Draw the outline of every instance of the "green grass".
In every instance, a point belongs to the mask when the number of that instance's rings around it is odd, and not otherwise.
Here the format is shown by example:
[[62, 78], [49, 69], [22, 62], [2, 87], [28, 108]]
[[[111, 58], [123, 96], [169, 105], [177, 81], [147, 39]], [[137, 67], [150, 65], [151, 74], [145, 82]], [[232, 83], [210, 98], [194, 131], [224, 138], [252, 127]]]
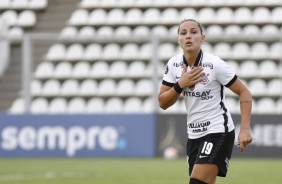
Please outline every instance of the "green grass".
[[[68, 159], [58, 158], [60, 159], [0, 159], [0, 183], [3, 184], [187, 184], [189, 180], [187, 172], [186, 159], [184, 158], [168, 161], [161, 158], [155, 159], [114, 158], [104, 159], [92, 158]], [[277, 184], [282, 183], [282, 159], [238, 159], [232, 158], [227, 178], [217, 178], [217, 184]]]

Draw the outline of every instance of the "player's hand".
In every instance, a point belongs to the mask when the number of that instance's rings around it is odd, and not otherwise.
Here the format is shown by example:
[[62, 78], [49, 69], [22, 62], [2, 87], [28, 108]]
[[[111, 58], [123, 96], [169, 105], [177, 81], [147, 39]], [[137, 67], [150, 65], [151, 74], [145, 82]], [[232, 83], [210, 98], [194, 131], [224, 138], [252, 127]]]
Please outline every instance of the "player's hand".
[[238, 137], [238, 146], [240, 150], [240, 152], [243, 152], [247, 145], [251, 143], [253, 139], [251, 134], [250, 129], [241, 129], [239, 134]]
[[192, 86], [201, 81], [202, 80], [201, 76], [205, 74], [202, 67], [195, 67], [188, 72], [187, 71], [187, 67], [184, 63], [184, 65], [180, 80], [178, 81], [179, 85], [183, 88], [190, 86]]

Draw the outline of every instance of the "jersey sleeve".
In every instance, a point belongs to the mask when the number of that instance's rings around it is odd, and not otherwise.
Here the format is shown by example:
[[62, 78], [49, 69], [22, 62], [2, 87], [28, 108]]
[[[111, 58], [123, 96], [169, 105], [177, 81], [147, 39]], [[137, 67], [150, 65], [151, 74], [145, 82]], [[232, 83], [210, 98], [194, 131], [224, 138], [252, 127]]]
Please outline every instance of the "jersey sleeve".
[[176, 79], [174, 74], [173, 61], [174, 60], [170, 59], [167, 64], [164, 75], [163, 74], [163, 79], [162, 84], [168, 86], [172, 87], [176, 83]]
[[228, 64], [228, 63], [220, 59], [216, 66], [216, 76], [219, 82], [223, 85], [227, 87], [229, 87], [236, 81], [237, 77], [236, 73], [234, 72]]

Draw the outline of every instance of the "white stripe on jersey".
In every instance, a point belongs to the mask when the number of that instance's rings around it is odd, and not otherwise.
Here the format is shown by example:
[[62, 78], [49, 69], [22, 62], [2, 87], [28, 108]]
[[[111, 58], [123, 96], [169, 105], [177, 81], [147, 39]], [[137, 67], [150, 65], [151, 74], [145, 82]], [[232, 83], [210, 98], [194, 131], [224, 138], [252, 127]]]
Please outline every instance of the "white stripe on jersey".
[[[228, 66], [226, 62], [215, 56], [208, 53], [203, 52], [203, 56], [198, 58], [195, 65], [200, 65], [203, 67], [205, 74], [202, 78], [202, 81], [196, 84], [194, 89], [184, 88], [182, 94], [184, 97], [187, 113], [187, 129], [188, 137], [192, 139], [199, 138], [210, 133], [231, 132], [234, 128], [234, 124], [229, 111], [225, 108], [224, 101], [225, 97], [224, 86], [229, 86], [235, 81], [237, 77], [233, 70]], [[183, 54], [178, 54], [170, 59], [167, 64], [167, 68], [163, 78], [163, 85], [173, 86], [180, 78], [185, 63]], [[191, 67], [187, 66], [187, 71], [191, 71]]]

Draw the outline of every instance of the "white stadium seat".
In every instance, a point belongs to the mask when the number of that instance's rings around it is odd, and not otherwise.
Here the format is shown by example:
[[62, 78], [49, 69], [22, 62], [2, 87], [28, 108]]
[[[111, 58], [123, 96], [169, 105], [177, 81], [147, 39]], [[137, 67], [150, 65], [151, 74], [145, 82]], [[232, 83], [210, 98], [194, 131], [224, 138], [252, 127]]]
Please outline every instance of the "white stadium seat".
[[55, 69], [54, 72], [53, 77], [56, 78], [60, 79], [61, 78], [67, 78], [71, 77], [72, 71], [72, 64], [68, 62], [64, 61], [65, 62], [61, 62], [57, 64]]
[[89, 26], [85, 26], [83, 27], [78, 31], [77, 36], [80, 38], [84, 39], [89, 38], [89, 39], [94, 37], [95, 33], [95, 29], [93, 27]]
[[1, 0], [0, 3], [0, 9], [7, 9], [11, 7], [11, 0]]
[[94, 9], [94, 10], [90, 12], [88, 20], [88, 24], [92, 25], [101, 24], [105, 24], [107, 13], [104, 9]]
[[127, 73], [127, 64], [125, 62], [121, 61], [116, 61], [110, 66], [109, 75], [112, 78], [119, 78], [126, 77]]
[[147, 8], [143, 14], [143, 23], [148, 24], [155, 24], [161, 22], [161, 13], [159, 9], [155, 8], [149, 8], [148, 10]]
[[72, 26], [67, 26], [69, 27], [64, 27], [60, 32], [60, 38], [67, 39], [71, 39], [76, 38], [77, 34], [77, 28]]
[[89, 77], [90, 70], [91, 66], [90, 66], [89, 62], [81, 61], [77, 63], [76, 63], [73, 68], [72, 75], [75, 78], [85, 78]]
[[24, 99], [22, 98], [18, 98], [13, 101], [11, 106], [9, 110], [9, 113], [14, 114], [20, 114], [24, 113], [25, 109]]
[[116, 91], [117, 95], [125, 96], [129, 96], [134, 94], [134, 89], [135, 85], [133, 81], [130, 79], [124, 79], [120, 80], [117, 84], [117, 87]]
[[120, 26], [115, 30], [114, 35], [118, 37], [127, 37], [131, 35], [131, 28], [128, 26]]
[[67, 113], [72, 114], [85, 114], [86, 112], [85, 113], [86, 107], [86, 103], [84, 99], [79, 97], [74, 97], [76, 98], [72, 98], [69, 102], [67, 109]]
[[216, 15], [216, 22], [221, 23], [232, 23], [234, 20], [233, 10], [230, 8], [223, 7], [225, 8], [221, 8], [217, 10]]
[[274, 79], [276, 78], [272, 79], [267, 83], [267, 93], [268, 95], [281, 96], [282, 92], [282, 79], [276, 79], [278, 78]]
[[111, 97], [113, 98], [108, 99], [105, 104], [105, 111], [103, 112], [110, 113], [122, 113], [123, 111], [123, 101], [121, 99], [116, 97]]
[[143, 101], [142, 110], [143, 113], [153, 113], [154, 111], [154, 103], [152, 98], [150, 97], [147, 98]]
[[65, 98], [59, 97], [57, 97], [52, 100], [51, 101], [49, 105], [49, 110], [47, 111], [51, 114], [62, 114], [66, 113], [67, 109], [67, 102]]
[[257, 113], [262, 114], [275, 114], [277, 110], [276, 107], [276, 105], [273, 99], [266, 97], [265, 97], [258, 100], [257, 105]]
[[30, 9], [36, 9], [34, 10], [43, 9], [47, 8], [48, 2], [48, 0], [30, 0], [28, 6]]
[[149, 59], [151, 58], [153, 53], [152, 48], [152, 44], [150, 43], [146, 43], [140, 46], [138, 58], [143, 59]]
[[23, 11], [18, 14], [17, 25], [21, 26], [22, 27], [31, 27], [35, 25], [37, 20], [35, 12], [34, 12], [30, 10], [25, 10]]
[[266, 60], [262, 61], [259, 65], [259, 71], [258, 73], [260, 77], [273, 77], [277, 76], [278, 72], [276, 63], [274, 61], [270, 60]]
[[246, 7], [241, 7], [239, 8], [238, 8], [234, 11], [235, 23], [250, 23], [252, 20], [252, 13], [250, 9]]
[[153, 84], [151, 80], [147, 79], [142, 79], [138, 81], [137, 81], [135, 89], [135, 94], [137, 95], [144, 96], [148, 96], [152, 94], [153, 94], [154, 90], [153, 89]]
[[142, 113], [142, 102], [140, 98], [135, 97], [131, 97], [127, 99], [126, 99], [124, 103], [124, 112], [127, 113], [134, 113], [138, 114]]
[[89, 13], [86, 9], [78, 9], [73, 12], [72, 13], [69, 20], [69, 24], [72, 25], [86, 25], [88, 21]]
[[29, 0], [12, 0], [10, 4], [10, 7], [13, 9], [26, 9], [28, 6]]
[[232, 114], [239, 114], [240, 112], [240, 106], [238, 102], [239, 101], [234, 98], [230, 97], [226, 97], [225, 102], [227, 108], [230, 112]]
[[146, 64], [144, 62], [140, 61], [135, 61], [131, 63], [130, 64], [128, 67], [128, 76], [132, 78], [137, 77], [144, 77], [146, 74]]
[[49, 78], [53, 77], [54, 67], [53, 63], [49, 62], [43, 62], [39, 64], [36, 69], [34, 74], [36, 78]]
[[181, 21], [185, 19], [197, 19], [198, 15], [196, 10], [194, 8], [190, 8], [186, 7], [187, 8], [184, 8], [181, 10], [179, 14], [180, 20]]
[[244, 42], [238, 42], [233, 45], [233, 49], [231, 50], [233, 50], [232, 57], [234, 59], [242, 59], [249, 58], [251, 56], [251, 52], [250, 48], [248, 44]]
[[130, 24], [134, 24], [135, 22], [135, 24], [142, 21], [142, 18], [143, 14], [141, 10], [142, 9], [132, 8], [128, 10], [125, 14], [125, 23]]
[[78, 94], [79, 86], [79, 82], [76, 80], [72, 79], [68, 79], [62, 83], [61, 90], [60, 94], [64, 96], [74, 96]]
[[55, 44], [51, 46], [48, 50], [46, 55], [46, 59], [51, 60], [63, 60], [65, 57], [66, 52], [66, 48], [64, 44], [58, 44], [60, 43], [56, 44]]
[[224, 30], [225, 35], [230, 36], [238, 36], [238, 33], [239, 35], [242, 31], [240, 26], [236, 25], [228, 25]]
[[90, 71], [90, 76], [96, 78], [103, 78], [108, 76], [109, 67], [108, 63], [107, 63], [103, 61], [99, 61], [95, 63], [94, 63], [91, 68]]
[[162, 35], [162, 37], [166, 37], [168, 35], [168, 31], [166, 27], [165, 26], [157, 25], [159, 26], [155, 26], [151, 29], [151, 33], [154, 35], [161, 37]]
[[230, 44], [224, 42], [220, 42], [216, 44], [213, 49], [215, 55], [217, 55], [217, 56], [222, 58], [222, 59], [230, 57], [231, 53], [232, 53]]
[[83, 59], [88, 60], [92, 60], [101, 58], [102, 48], [103, 47], [99, 44], [97, 43], [94, 43], [87, 45], [84, 51], [83, 55]]
[[30, 107], [30, 112], [33, 114], [47, 114], [48, 112], [49, 104], [47, 100], [48, 99], [42, 98], [37, 98], [33, 100], [32, 101]]
[[244, 34], [244, 35], [249, 37], [252, 36], [259, 36], [261, 33], [259, 27], [256, 25], [249, 25], [245, 26], [242, 30]]
[[132, 33], [134, 36], [147, 37], [149, 34], [150, 36], [150, 29], [146, 26], [138, 26], [134, 28], [132, 32]]
[[172, 57], [175, 53], [176, 49], [174, 44], [170, 43], [163, 43], [159, 46], [158, 51], [158, 57], [161, 59], [168, 59]]
[[202, 24], [206, 23], [210, 23], [214, 22], [214, 20], [216, 16], [215, 10], [212, 8], [203, 8], [199, 10], [198, 13], [198, 18], [199, 22], [204, 23]]
[[210, 36], [208, 37], [215, 36], [222, 36], [223, 32], [224, 32], [222, 27], [218, 25], [212, 25], [206, 28], [206, 35]]
[[18, 18], [18, 13], [17, 15], [16, 11], [12, 10], [7, 10], [2, 13], [1, 14], [1, 19], [5, 21], [8, 26], [12, 26], [16, 25]]
[[277, 7], [273, 9], [272, 8], [271, 17], [271, 22], [276, 23], [281, 23], [282, 21], [282, 7]]
[[97, 92], [97, 90], [98, 86], [96, 81], [91, 79], [87, 79], [83, 81], [82, 81], [80, 85], [78, 93], [80, 94], [78, 95], [85, 96], [92, 96], [96, 94]]
[[258, 42], [254, 43], [251, 47], [251, 57], [255, 59], [257, 59], [268, 58], [269, 52], [268, 45], [266, 43], [262, 42]]
[[[163, 11], [161, 14], [161, 22], [165, 24], [173, 23], [178, 22], [182, 19], [179, 19], [179, 14], [177, 9], [173, 8], [168, 8], [164, 10]], [[161, 1], [165, 2], [163, 0]]]
[[120, 57], [120, 46], [118, 44], [114, 43], [108, 43], [103, 49], [102, 58], [107, 59], [116, 59]]
[[89, 100], [88, 101], [86, 105], [86, 112], [89, 113], [104, 113], [105, 110], [104, 107], [105, 109], [104, 105], [105, 107], [104, 100], [102, 98], [96, 97], [94, 97]]
[[[125, 14], [123, 10], [121, 9], [113, 8], [115, 9], [112, 9], [108, 12], [106, 20], [107, 20], [106, 23], [111, 24], [109, 25], [115, 24], [113, 25], [123, 23]], [[101, 2], [105, 2], [107, 1], [103, 1]]]
[[282, 56], [281, 52], [282, 48], [282, 46], [281, 42], [274, 42], [276, 43], [272, 43], [269, 49], [270, 50], [270, 54], [269, 54], [271, 59], [280, 59]]
[[264, 35], [276, 35], [280, 34], [280, 30], [279, 29], [276, 25], [268, 24], [266, 25], [264, 25], [261, 29], [261, 33]]
[[256, 23], [269, 23], [269, 22], [271, 19], [271, 13], [269, 9], [265, 7], [259, 7], [253, 10], [253, 21]]
[[101, 96], [111, 96], [115, 94], [116, 90], [116, 82], [114, 80], [110, 79], [105, 79], [101, 81], [98, 86], [99, 87], [98, 90], [98, 94]]
[[9, 29], [8, 33], [9, 39], [11, 39], [13, 41], [19, 41], [23, 38], [24, 34], [23, 28], [19, 27], [13, 27]]
[[138, 55], [139, 48], [137, 44], [133, 43], [128, 43], [124, 45], [121, 49], [121, 58], [124, 59], [132, 59], [136, 58], [137, 53]]
[[252, 95], [256, 96], [265, 95], [267, 91], [267, 85], [265, 81], [261, 79], [252, 79], [248, 84], [248, 86], [250, 90]]
[[49, 79], [51, 80], [47, 80], [43, 85], [42, 94], [46, 96], [56, 96], [60, 94], [60, 83], [59, 81], [54, 79]]
[[75, 44], [71, 44], [68, 48], [65, 56], [65, 59], [71, 61], [75, 60], [79, 60], [82, 59], [83, 54], [84, 50], [84, 49], [83, 45], [77, 43], [73, 43]]
[[242, 63], [241, 62], [240, 69], [240, 77], [247, 78], [254, 77], [258, 75], [258, 63], [254, 61], [250, 60], [247, 60]]
[[36, 95], [40, 95], [42, 92], [41, 93], [42, 89], [42, 84], [40, 80], [33, 80], [31, 81], [31, 85], [30, 89], [31, 95], [36, 96]]

